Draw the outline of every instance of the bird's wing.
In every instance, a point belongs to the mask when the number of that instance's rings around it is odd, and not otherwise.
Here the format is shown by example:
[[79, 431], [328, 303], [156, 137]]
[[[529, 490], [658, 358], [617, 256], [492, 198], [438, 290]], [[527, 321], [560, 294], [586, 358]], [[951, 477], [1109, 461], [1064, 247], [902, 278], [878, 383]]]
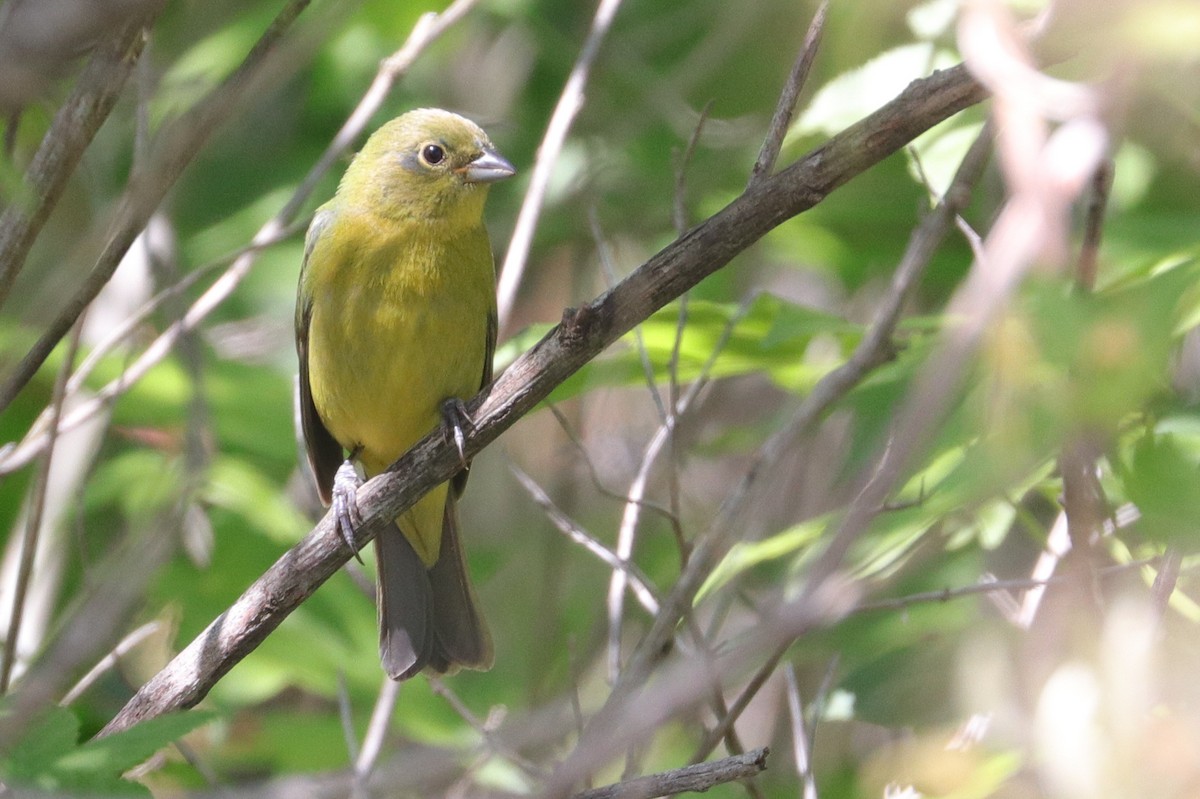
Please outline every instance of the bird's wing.
[[305, 272], [315, 244], [331, 222], [333, 216], [327, 211], [318, 211], [307, 233], [300, 277], [301, 289], [298, 294], [295, 318], [295, 328], [299, 367], [299, 401], [302, 430], [310, 466], [315, 477], [319, 494], [324, 504], [330, 505], [335, 473], [343, 461], [342, 448], [325, 426], [318, 413], [313, 400], [309, 379], [308, 360], [308, 347], [309, 331], [312, 309], [312, 294], [304, 289]]
[[484, 364], [480, 386], [480, 390], [488, 386], [493, 380], [493, 365], [498, 333], [498, 318], [497, 311], [494, 306], [488, 313]]
[[[496, 310], [494, 308], [489, 311], [487, 321], [484, 360], [479, 389], [481, 390], [489, 386], [493, 378], [493, 365], [498, 329], [498, 319]], [[452, 489], [451, 498], [460, 497], [465, 487], [469, 474], [469, 465], [454, 476], [451, 483]]]

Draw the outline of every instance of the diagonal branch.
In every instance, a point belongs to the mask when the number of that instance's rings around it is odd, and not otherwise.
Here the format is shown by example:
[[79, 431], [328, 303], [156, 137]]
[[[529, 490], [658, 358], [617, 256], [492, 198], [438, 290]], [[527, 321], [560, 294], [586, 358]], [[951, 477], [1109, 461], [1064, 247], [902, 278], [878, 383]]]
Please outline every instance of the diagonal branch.
[[[660, 251], [615, 287], [583, 307], [566, 311], [561, 322], [467, 406], [474, 423], [467, 432], [464, 449], [468, 457], [478, 452], [548, 396], [555, 387], [650, 314], [725, 265], [780, 223], [816, 205], [835, 189], [897, 150], [930, 127], [984, 98], [985, 92], [961, 65], [912, 83], [895, 99], [789, 167], [750, 188], [723, 209]], [[314, 530], [266, 571], [244, 594], [132, 698], [101, 734], [123, 730], [145, 719], [198, 703], [225, 673], [258, 645], [292, 611], [350, 558], [328, 514]], [[357, 497], [365, 522], [355, 535], [359, 547], [432, 487], [449, 479], [460, 467], [459, 452], [435, 430], [386, 471], [365, 484]]]
[[575, 118], [584, 105], [584, 94], [590, 71], [622, 0], [600, 0], [586, 39], [564, 87], [546, 129], [533, 171], [499, 275], [497, 287], [500, 331], [502, 339], [509, 323], [537, 223], [553, 171]]
[[114, 106], [143, 46], [142, 26], [150, 20], [139, 20], [129, 24], [112, 40], [99, 46], [79, 78], [72, 94], [59, 110], [28, 167], [24, 188], [32, 195], [29, 203], [16, 202], [8, 206], [0, 217], [0, 307], [8, 297], [36, 237], [56, 204], [89, 143]]
[[163, 142], [149, 164], [132, 177], [120, 201], [104, 247], [90, 271], [81, 279], [79, 288], [48, 325], [44, 333], [0, 386], [0, 411], [6, 408], [31, 379], [86, 307], [108, 282], [131, 245], [171, 187], [213, 134], [255, 90], [261, 90], [263, 79], [280, 78], [267, 67], [278, 65], [284, 36], [311, 0], [289, 0], [235, 71], [172, 125], [163, 137]]
[[704, 792], [717, 785], [753, 777], [766, 769], [766, 761], [770, 751], [766, 748], [760, 748], [747, 753], [624, 781], [612, 785], [585, 791], [574, 795], [571, 799], [652, 799], [684, 792]]
[[799, 97], [817, 53], [823, 34], [830, 0], [823, 0], [810, 23], [802, 48], [794, 63], [783, 91], [780, 96], [765, 139], [752, 170], [750, 181], [751, 185], [761, 180], [773, 170], [792, 120]]

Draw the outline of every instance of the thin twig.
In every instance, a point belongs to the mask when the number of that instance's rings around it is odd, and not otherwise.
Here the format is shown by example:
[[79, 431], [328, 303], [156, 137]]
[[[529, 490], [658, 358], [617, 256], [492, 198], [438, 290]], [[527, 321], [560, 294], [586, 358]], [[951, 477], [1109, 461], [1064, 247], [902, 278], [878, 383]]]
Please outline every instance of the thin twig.
[[1159, 620], [1163, 618], [1169, 605], [1171, 597], [1177, 585], [1182, 563], [1182, 553], [1176, 546], [1167, 546], [1155, 576], [1151, 590], [1154, 610]]
[[[71, 377], [67, 386], [68, 397], [75, 398], [84, 387], [87, 379], [118, 345], [136, 332], [140, 326], [158, 310], [189, 290], [201, 280], [246, 253], [261, 250], [285, 240], [308, 225], [306, 219], [281, 231], [276, 238], [256, 244], [249, 244], [232, 253], [189, 272], [172, 285], [159, 291], [129, 316], [107, 331], [103, 339], [93, 345]], [[167, 354], [181, 336], [191, 328], [177, 321], [160, 336], [166, 343], [159, 357], [148, 361], [145, 354], [107, 384], [72, 406], [59, 421], [59, 434], [73, 430], [111, 405], [113, 401], [132, 388], [147, 371]], [[49, 409], [43, 409], [20, 442], [7, 444], [0, 448], [0, 475], [8, 474], [25, 466], [44, 449], [47, 439]]]
[[74, 365], [80, 342], [83, 316], [74, 325], [64, 360], [55, 382], [50, 407], [50, 438], [29, 491], [26, 515], [16, 582], [13, 588], [11, 612], [5, 631], [3, 661], [0, 665], [0, 696], [7, 693], [16, 663], [26, 600], [38, 547], [47, 492], [52, 474], [52, 462], [58, 433], [57, 422], [61, 415], [66, 394], [66, 385]]
[[[635, 342], [646, 383], [660, 422], [665, 422], [667, 415], [667, 410], [657, 386], [653, 365], [646, 347], [641, 325], [633, 327]], [[588, 219], [599, 262], [609, 289], [619, 281], [613, 261], [611, 251], [604, 236], [594, 207], [589, 209]]]
[[515, 765], [528, 775], [536, 779], [544, 778], [544, 770], [503, 743], [495, 734], [494, 726], [500, 721], [490, 719], [486, 722], [479, 719], [455, 692], [440, 677], [430, 676], [429, 682], [432, 692], [446, 700], [459, 716], [480, 735], [489, 753], [499, 755]]
[[701, 762], [722, 741], [749, 704], [775, 672], [780, 661], [792, 645], [792, 641], [785, 641], [776, 648], [750, 679], [742, 691], [730, 706], [727, 712], [706, 735], [691, 757], [690, 762]]
[[[710, 687], [712, 709], [716, 718], [724, 718], [729, 712], [725, 696], [722, 690], [716, 667], [716, 653], [702, 630], [693, 613], [689, 613], [685, 619], [690, 634], [707, 670], [705, 681]], [[735, 728], [730, 727], [725, 736], [725, 744], [730, 755], [742, 754], [745, 750]], [[761, 793], [756, 783], [745, 783], [747, 791], [753, 799], [759, 799]]]
[[595, 489], [602, 495], [621, 503], [636, 502], [644, 509], [658, 514], [675, 528], [679, 526], [678, 518], [672, 515], [670, 510], [655, 502], [645, 499], [637, 500], [610, 488], [604, 484], [586, 446], [561, 410], [554, 403], [547, 403], [547, 408], [556, 419], [564, 433], [575, 448], [588, 471], [590, 481]]
[[390, 679], [385, 675], [381, 681], [381, 686], [358, 755], [354, 761], [354, 773], [356, 785], [364, 784], [374, 768], [388, 732], [401, 684]]
[[761, 748], [744, 754], [633, 779], [575, 794], [571, 799], [653, 799], [674, 794], [690, 792], [704, 792], [715, 786], [738, 780], [750, 779], [765, 770], [769, 749]]
[[[615, 554], [617, 558], [625, 562], [631, 561], [640, 517], [640, 502], [644, 497], [651, 469], [666, 440], [669, 427], [664, 423], [648, 445], [628, 493], [630, 499], [625, 505], [618, 531]], [[628, 580], [623, 573], [614, 572], [610, 578], [606, 604], [608, 624], [607, 649], [608, 676], [611, 683], [615, 683], [619, 676], [621, 667], [620, 651], [624, 613], [624, 596]]]
[[575, 733], [581, 734], [585, 726], [580, 694], [581, 671], [578, 662], [578, 655], [575, 648], [573, 639], [568, 640], [568, 652], [571, 681], [569, 694]]
[[351, 763], [357, 761], [361, 750], [358, 744], [356, 733], [354, 727], [353, 709], [345, 674], [339, 671], [337, 678], [337, 694], [338, 714], [344, 740]]
[[64, 706], [70, 705], [84, 693], [105, 673], [117, 665], [121, 658], [141, 643], [147, 638], [160, 630], [161, 624], [156, 621], [152, 621], [138, 627], [123, 637], [119, 643], [108, 653], [82, 678], [65, 694], [60, 703]]
[[807, 30], [802, 48], [793, 65], [784, 88], [780, 95], [765, 139], [752, 169], [749, 185], [753, 185], [772, 172], [794, 113], [798, 99], [818, 50], [823, 33], [830, 0], [822, 0]]
[[624, 574], [638, 600], [651, 616], [658, 612], [658, 601], [648, 579], [634, 563], [623, 559], [585, 531], [557, 507], [541, 487], [526, 473], [514, 464], [510, 464], [510, 469], [519, 482], [546, 514], [557, 529], [614, 570]]
[[812, 769], [812, 749], [810, 737], [807, 733], [802, 703], [794, 667], [789, 663], [784, 666], [787, 701], [792, 734], [793, 752], [794, 763], [803, 788], [802, 799], [817, 799], [815, 776]]
[[686, 198], [687, 194], [687, 173], [696, 152], [703, 129], [713, 107], [713, 101], [709, 100], [703, 107], [700, 112], [688, 142], [676, 163], [672, 221], [677, 236], [682, 236], [689, 228]]
[[600, 0], [590, 28], [548, 123], [514, 228], [500, 272], [497, 290], [499, 327], [502, 339], [510, 318], [531, 247], [534, 233], [553, 171], [574, 119], [584, 105], [584, 92], [592, 65], [598, 55], [602, 43], [621, 4], [621, 0]]
[[[61, 195], [88, 145], [116, 103], [142, 48], [142, 28], [151, 21], [156, 9], [147, 17], [131, 23], [116, 36], [98, 46], [77, 81], [72, 93], [59, 109], [27, 169], [23, 180], [32, 202], [12, 202], [0, 215], [0, 307], [6, 301], [32, 245]], [[15, 134], [15, 115], [8, 128], [8, 134]]]
[[[670, 433], [669, 447], [668, 498], [672, 518], [679, 520], [681, 513], [678, 440], [677, 435], [679, 407], [679, 391], [678, 368], [683, 338], [687, 326], [690, 292], [685, 292], [679, 298], [676, 328], [668, 364], [668, 416], [666, 420]], [[697, 148], [703, 128], [714, 102], [710, 99], [701, 110], [691, 136], [677, 164], [675, 187], [673, 195], [673, 219], [677, 237], [684, 235], [688, 226], [686, 195], [686, 177]], [[680, 525], [673, 526], [680, 555], [681, 568], [685, 567], [691, 549]]]
[[[915, 593], [900, 597], [862, 602], [849, 612], [853, 615], [883, 611], [906, 610], [916, 604], [942, 603], [970, 596], [999, 592], [1019, 592], [1036, 590], [1064, 581], [1063, 576], [1050, 576], [1043, 578], [1020, 578], [1001, 580], [988, 577], [976, 584]], [[1156, 558], [1149, 558], [1114, 565], [1098, 570], [1098, 577], [1116, 576], [1131, 570], [1161, 562]]]

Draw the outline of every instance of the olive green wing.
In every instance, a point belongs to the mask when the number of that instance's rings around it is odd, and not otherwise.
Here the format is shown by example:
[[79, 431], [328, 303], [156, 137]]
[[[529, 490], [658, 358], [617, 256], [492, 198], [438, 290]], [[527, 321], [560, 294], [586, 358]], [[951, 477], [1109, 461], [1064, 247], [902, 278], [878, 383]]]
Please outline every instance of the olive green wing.
[[[493, 364], [498, 332], [498, 319], [496, 310], [494, 306], [489, 312], [487, 320], [484, 361], [480, 385], [480, 390], [490, 385], [493, 379]], [[464, 490], [469, 473], [469, 467], [461, 471], [453, 477], [451, 482], [452, 492], [455, 497], [460, 496]]]
[[308, 458], [322, 502], [328, 506], [331, 500], [334, 477], [344, 458], [342, 448], [325, 426], [314, 404], [309, 378], [308, 343], [313, 299], [305, 284], [306, 271], [316, 243], [331, 224], [332, 214], [326, 210], [318, 210], [306, 235], [305, 249], [300, 275], [295, 316], [296, 345], [299, 363], [299, 395], [298, 400], [302, 430]]

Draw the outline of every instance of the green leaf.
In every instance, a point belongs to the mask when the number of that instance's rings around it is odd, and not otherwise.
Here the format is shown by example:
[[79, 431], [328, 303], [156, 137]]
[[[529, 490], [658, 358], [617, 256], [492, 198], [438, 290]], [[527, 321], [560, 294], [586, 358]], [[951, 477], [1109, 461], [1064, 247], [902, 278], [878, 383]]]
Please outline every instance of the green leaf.
[[55, 770], [62, 780], [63, 785], [93, 790], [106, 775], [114, 786], [130, 784], [119, 778], [121, 774], [145, 761], [160, 749], [215, 718], [217, 714], [207, 711], [189, 710], [146, 720], [128, 729], [103, 738], [90, 740], [59, 758]]
[[292, 545], [312, 526], [287, 495], [279, 494], [278, 488], [250, 462], [239, 458], [221, 457], [214, 461], [204, 493], [205, 500], [216, 506], [237, 514], [254, 529], [262, 532], [278, 543]]
[[1129, 462], [1121, 472], [1128, 498], [1136, 505], [1141, 513], [1138, 529], [1154, 540], [1183, 546], [1192, 551], [1200, 537], [1200, 466], [1193, 453], [1189, 454], [1177, 443], [1172, 435], [1145, 435], [1134, 445]]
[[214, 718], [211, 712], [194, 711], [172, 714], [148, 720], [120, 733], [78, 744], [79, 724], [73, 713], [67, 709], [54, 707], [18, 743], [6, 759], [0, 761], [0, 774], [12, 785], [54, 792], [78, 792], [149, 796], [149, 792], [138, 784], [122, 778], [122, 774], [146, 760], [163, 747]]
[[[39, 777], [50, 771], [61, 754], [74, 748], [79, 734], [79, 723], [75, 715], [65, 708], [53, 707], [17, 742], [6, 759], [0, 760], [0, 773], [15, 784], [32, 786], [40, 784]], [[12, 710], [7, 708], [0, 715], [1, 722], [11, 715]]]
[[758, 541], [740, 542], [734, 545], [701, 586], [695, 598], [695, 604], [699, 604], [710, 595], [738, 576], [760, 565], [792, 556], [803, 548], [812, 545], [826, 528], [830, 517], [825, 516], [810, 520]]
[[[688, 303], [683, 336], [679, 343], [676, 376], [680, 383], [687, 383], [704, 376], [719, 378], [761, 372], [785, 389], [803, 392], [840, 361], [861, 336], [861, 327], [835, 315], [796, 304], [766, 293], [757, 296], [745, 310], [739, 304], [694, 300]], [[646, 375], [633, 332], [629, 334], [605, 356], [589, 363], [559, 386], [547, 401], [555, 403], [601, 387], [645, 385]], [[639, 327], [655, 381], [664, 386], [669, 379], [680, 315], [680, 305], [675, 302], [651, 316]], [[497, 364], [509, 362], [522, 347], [531, 346], [540, 336], [537, 329], [528, 331], [499, 350]], [[818, 340], [828, 342], [829, 347], [811, 347]]]

